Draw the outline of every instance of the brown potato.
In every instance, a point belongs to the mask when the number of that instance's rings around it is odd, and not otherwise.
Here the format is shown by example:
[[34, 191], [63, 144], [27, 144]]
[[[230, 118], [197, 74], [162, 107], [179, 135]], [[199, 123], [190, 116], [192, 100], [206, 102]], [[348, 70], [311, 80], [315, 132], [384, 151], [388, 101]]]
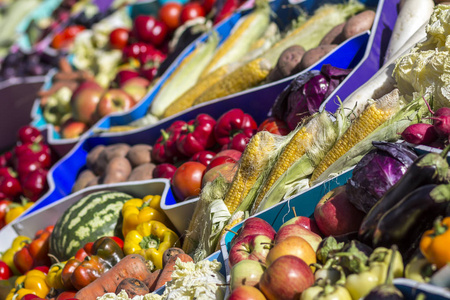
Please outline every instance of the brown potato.
[[329, 44], [331, 45], [322, 45], [315, 48], [309, 50], [305, 52], [301, 61], [297, 66], [295, 69], [296, 73], [304, 70], [308, 68], [316, 63], [322, 58], [338, 46], [334, 44]]
[[144, 180], [153, 179], [153, 175], [152, 175], [154, 168], [155, 170], [156, 165], [152, 163], [145, 163], [133, 169], [127, 180], [128, 181], [139, 181]]
[[126, 157], [130, 162], [133, 167], [133, 168], [140, 165], [151, 162], [151, 156], [152, 146], [145, 144], [138, 144], [131, 147], [126, 156]]
[[124, 157], [118, 156], [111, 159], [108, 164], [105, 171], [105, 176], [103, 182], [104, 184], [108, 184], [122, 182], [126, 181], [130, 174], [132, 170], [131, 163]]
[[102, 183], [103, 180], [102, 179], [100, 176], [97, 176], [93, 178], [86, 184], [85, 188], [92, 186], [94, 186]]
[[136, 296], [142, 296], [147, 294], [150, 292], [149, 289], [145, 283], [138, 279], [134, 278], [126, 278], [121, 281], [117, 287], [115, 294], [119, 294], [124, 289], [130, 299], [135, 297]]
[[345, 40], [344, 38], [343, 31], [345, 24], [346, 26], [346, 21], [336, 26], [327, 33], [322, 39], [319, 45], [339, 44]]
[[346, 24], [343, 29], [344, 40], [345, 40], [358, 34], [371, 29], [374, 22], [375, 16], [376, 15], [374, 11], [370, 10], [366, 10], [350, 18], [346, 23]]
[[292, 75], [292, 71], [301, 60], [305, 52], [305, 50], [302, 46], [298, 45], [294, 45], [285, 49], [281, 54], [278, 60], [276, 67], [270, 72], [269, 77], [269, 81], [276, 81], [285, 77]]
[[79, 174], [75, 183], [72, 188], [72, 193], [73, 193], [82, 189], [86, 187], [87, 185], [91, 180], [96, 178], [96, 176], [93, 172], [93, 171], [89, 169], [85, 169]]
[[93, 171], [98, 175], [96, 171], [96, 163], [98, 159], [99, 155], [105, 148], [105, 146], [103, 145], [98, 145], [89, 151], [89, 152], [86, 158], [86, 162], [87, 168], [91, 169]]
[[103, 149], [98, 156], [98, 159], [96, 160], [94, 172], [99, 175], [104, 175], [102, 174], [106, 173], [106, 168], [109, 163], [112, 159], [116, 157], [120, 157], [124, 158], [128, 152], [130, 148], [130, 146], [124, 143], [117, 143], [119, 144], [115, 144], [107, 146]]

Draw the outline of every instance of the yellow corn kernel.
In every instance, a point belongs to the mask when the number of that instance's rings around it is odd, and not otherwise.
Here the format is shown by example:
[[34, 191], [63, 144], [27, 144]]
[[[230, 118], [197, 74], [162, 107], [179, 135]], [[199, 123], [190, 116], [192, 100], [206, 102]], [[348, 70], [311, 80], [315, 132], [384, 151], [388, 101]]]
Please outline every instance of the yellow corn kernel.
[[275, 182], [279, 179], [281, 175], [289, 169], [299, 158], [305, 154], [308, 148], [313, 144], [314, 136], [307, 130], [307, 126], [303, 126], [303, 127], [299, 129], [291, 139], [282, 151], [279, 157], [272, 168], [269, 175], [257, 197], [253, 206], [255, 211], [258, 207], [265, 195], [270, 189]]
[[193, 105], [199, 104], [240, 92], [253, 87], [257, 85], [267, 77], [271, 68], [270, 64], [267, 60], [258, 58], [240, 67], [226, 76], [221, 80], [206, 90], [201, 96], [197, 98]]
[[232, 215], [245, 198], [260, 174], [264, 169], [268, 161], [271, 152], [275, 151], [275, 140], [272, 134], [266, 131], [260, 131], [251, 138], [240, 160], [239, 167], [227, 192], [223, 201]]
[[397, 111], [395, 108], [388, 108], [384, 109], [378, 107], [377, 102], [375, 102], [370, 104], [361, 114], [357, 119], [355, 119], [340, 139], [338, 139], [332, 149], [328, 152], [315, 169], [311, 177], [311, 182], [315, 181], [327, 168], [359, 142], [361, 141], [371, 133], [378, 127], [389, 119], [392, 114]]
[[236, 68], [230, 65], [226, 65], [217, 69], [207, 76], [209, 77], [201, 79], [192, 87], [175, 100], [170, 106], [168, 106], [163, 116], [165, 118], [169, 117], [186, 109], [193, 106], [195, 100], [205, 91], [210, 87], [218, 82], [226, 75]]

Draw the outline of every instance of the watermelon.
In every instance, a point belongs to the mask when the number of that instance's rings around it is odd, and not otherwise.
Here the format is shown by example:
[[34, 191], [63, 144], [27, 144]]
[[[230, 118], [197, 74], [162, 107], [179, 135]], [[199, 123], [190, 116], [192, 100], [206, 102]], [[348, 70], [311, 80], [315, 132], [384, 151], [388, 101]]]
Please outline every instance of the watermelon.
[[62, 216], [58, 220], [50, 237], [50, 247], [49, 252], [61, 261], [64, 261], [75, 255], [77, 251], [81, 248], [88, 242], [92, 242], [103, 236], [120, 236], [122, 223], [121, 216], [121, 210], [125, 202], [134, 197], [125, 193], [113, 191], [101, 191], [90, 194], [81, 199], [68, 208]]

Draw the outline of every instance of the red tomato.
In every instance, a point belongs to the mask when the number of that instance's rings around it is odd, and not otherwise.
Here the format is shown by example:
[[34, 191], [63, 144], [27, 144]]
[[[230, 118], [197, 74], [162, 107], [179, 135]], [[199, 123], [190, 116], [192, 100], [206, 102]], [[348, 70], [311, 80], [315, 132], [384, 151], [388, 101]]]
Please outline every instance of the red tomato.
[[205, 15], [205, 13], [204, 9], [201, 4], [200, 4], [196, 2], [190, 2], [192, 3], [187, 3], [183, 8], [180, 15], [180, 19], [182, 24], [189, 20], [196, 19], [194, 18], [206, 16]]
[[182, 10], [182, 6], [180, 3], [176, 2], [168, 2], [161, 7], [158, 14], [160, 20], [165, 23], [170, 30], [173, 30], [180, 26], [180, 15]]
[[121, 248], [123, 249], [124, 241], [120, 238], [115, 236], [111, 236], [111, 240], [112, 238], [120, 247]]
[[1, 261], [0, 262], [0, 280], [5, 280], [10, 278], [13, 274], [11, 270], [7, 264], [5, 262]]
[[68, 26], [64, 31], [63, 30], [65, 39], [71, 39], [73, 40], [75, 38], [77, 34], [85, 29], [85, 27], [81, 25], [70, 25], [72, 26]]
[[75, 299], [74, 297], [76, 293], [76, 291], [63, 291], [65, 292], [60, 293], [56, 299], [57, 300], [64, 300]]
[[109, 38], [110, 44], [113, 49], [117, 49], [121, 50], [122, 49], [127, 45], [129, 37], [129, 32], [127, 29], [123, 28], [116, 28], [110, 33], [110, 37]]
[[203, 173], [206, 168], [206, 166], [199, 162], [189, 161], [183, 164], [176, 170], [174, 175], [172, 179], [172, 186], [174, 193], [176, 197], [179, 202], [184, 201], [186, 198], [198, 196], [200, 192]]
[[272, 117], [271, 117], [262, 122], [260, 126], [259, 126], [257, 131], [268, 131], [271, 133], [281, 135], [287, 135], [290, 131], [285, 122], [276, 118]]

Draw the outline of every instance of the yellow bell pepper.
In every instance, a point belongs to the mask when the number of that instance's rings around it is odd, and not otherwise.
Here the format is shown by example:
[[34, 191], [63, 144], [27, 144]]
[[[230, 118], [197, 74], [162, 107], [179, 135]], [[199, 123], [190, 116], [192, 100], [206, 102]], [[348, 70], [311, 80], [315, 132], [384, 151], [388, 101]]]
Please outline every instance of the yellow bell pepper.
[[30, 207], [35, 203], [33, 202], [27, 202], [21, 205], [19, 204], [16, 206], [14, 206], [9, 209], [5, 216], [5, 223], [8, 224], [10, 223], [17, 218], [23, 213]]
[[19, 275], [21, 274], [15, 266], [14, 261], [14, 256], [16, 252], [20, 250], [27, 244], [31, 242], [31, 238], [24, 236], [17, 236], [13, 241], [13, 242], [10, 248], [4, 252], [1, 258], [11, 269], [15, 275]]
[[137, 226], [141, 223], [150, 221], [155, 220], [163, 223], [170, 227], [170, 222], [162, 209], [160, 208], [161, 196], [157, 195], [150, 195], [140, 199], [134, 198], [127, 201], [124, 205], [122, 209], [123, 221], [122, 231], [124, 238], [132, 230], [136, 229]]
[[59, 289], [63, 289], [65, 287], [64, 286], [61, 275], [65, 265], [67, 261], [64, 261], [64, 262], [53, 264], [50, 268], [45, 280], [46, 280], [47, 285], [51, 288]]
[[8, 300], [21, 300], [24, 296], [28, 294], [32, 294], [36, 295], [41, 298], [45, 298], [50, 291], [50, 287], [46, 284], [46, 274], [39, 270], [32, 270], [23, 275], [17, 278], [15, 282], [15, 288], [12, 289], [6, 298]]
[[172, 247], [179, 247], [180, 245], [178, 235], [161, 222], [153, 220], [139, 224], [136, 229], [129, 232], [125, 238], [124, 245], [124, 251], [126, 255], [135, 253], [143, 256], [147, 260], [152, 261], [156, 269], [162, 269], [162, 257], [165, 250]]
[[449, 263], [450, 263], [450, 252], [448, 248], [450, 243], [450, 217], [447, 217], [443, 219], [440, 218], [435, 221], [433, 229], [425, 231], [421, 238], [420, 245], [420, 249], [422, 253], [429, 262], [436, 265], [439, 269]]

